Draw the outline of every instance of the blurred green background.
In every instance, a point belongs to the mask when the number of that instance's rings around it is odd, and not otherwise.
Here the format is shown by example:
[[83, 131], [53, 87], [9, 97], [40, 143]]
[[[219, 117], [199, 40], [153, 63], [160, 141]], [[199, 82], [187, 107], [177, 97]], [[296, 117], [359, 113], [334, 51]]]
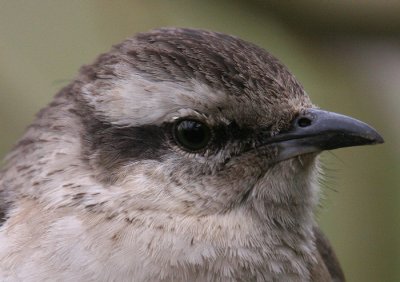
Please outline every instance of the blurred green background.
[[0, 0], [0, 159], [4, 156], [32, 120], [36, 112], [47, 103], [58, 90], [74, 78], [80, 66], [91, 62], [99, 53], [108, 51], [110, 46], [135, 33], [163, 26], [198, 27], [233, 34], [264, 47], [286, 64], [302, 83], [314, 102], [322, 108], [356, 117], [372, 125], [380, 131], [387, 142], [379, 146], [342, 149], [323, 155], [327, 176], [323, 188], [324, 199], [318, 217], [323, 228], [332, 242], [343, 265], [348, 281], [400, 281], [400, 162], [400, 16], [400, 1], [324, 1], [320, 0], [288, 1], [241, 1], [237, 0], [205, 1], [108, 1], [104, 0], [68, 1], [44, 0], [40, 1]]

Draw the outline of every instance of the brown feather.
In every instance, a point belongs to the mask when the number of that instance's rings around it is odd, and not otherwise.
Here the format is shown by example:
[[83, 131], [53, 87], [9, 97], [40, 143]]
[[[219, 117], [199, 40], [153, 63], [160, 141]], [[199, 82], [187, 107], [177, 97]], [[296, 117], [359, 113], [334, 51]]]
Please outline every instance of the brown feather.
[[311, 273], [312, 281], [322, 281], [345, 282], [345, 277], [343, 271], [330, 243], [327, 238], [320, 229], [320, 228], [315, 226], [313, 230], [314, 231], [315, 241], [317, 252], [316, 259], [317, 257], [317, 263], [312, 267]]

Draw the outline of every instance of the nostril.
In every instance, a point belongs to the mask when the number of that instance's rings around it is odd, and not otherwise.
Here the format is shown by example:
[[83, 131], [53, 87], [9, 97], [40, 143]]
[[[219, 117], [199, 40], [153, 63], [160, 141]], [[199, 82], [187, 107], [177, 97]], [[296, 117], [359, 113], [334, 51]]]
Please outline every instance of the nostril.
[[301, 127], [307, 127], [311, 125], [312, 121], [312, 120], [306, 117], [301, 117], [303, 118], [299, 118], [297, 122], [298, 126]]

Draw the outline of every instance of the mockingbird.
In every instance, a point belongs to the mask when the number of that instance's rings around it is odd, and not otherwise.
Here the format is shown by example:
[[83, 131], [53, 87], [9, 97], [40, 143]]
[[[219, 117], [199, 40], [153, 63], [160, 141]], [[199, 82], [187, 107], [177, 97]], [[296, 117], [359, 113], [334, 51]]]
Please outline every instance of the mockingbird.
[[321, 151], [350, 146], [380, 143], [384, 141], [373, 128], [355, 119], [316, 108], [295, 78], [277, 59], [261, 48], [232, 36], [202, 30], [166, 28], [140, 34], [126, 40], [98, 58], [93, 64], [82, 67], [76, 79], [57, 94], [49, 106], [39, 112], [36, 119], [8, 156], [0, 177], [1, 216], [0, 241], [0, 281], [344, 281], [344, 276], [330, 245], [316, 225], [313, 214], [318, 201], [318, 155]]

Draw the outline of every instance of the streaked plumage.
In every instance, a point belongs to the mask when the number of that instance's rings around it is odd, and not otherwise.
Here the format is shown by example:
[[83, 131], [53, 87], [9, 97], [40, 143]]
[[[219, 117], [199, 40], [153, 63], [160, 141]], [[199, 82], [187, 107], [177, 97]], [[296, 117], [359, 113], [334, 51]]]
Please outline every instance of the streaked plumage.
[[[4, 221], [0, 229], [0, 281], [307, 281], [344, 281], [343, 274], [328, 242], [316, 226], [313, 213], [318, 200], [318, 153], [325, 149], [381, 142], [381, 138], [369, 127], [349, 118], [316, 110], [300, 84], [278, 60], [261, 48], [232, 36], [200, 30], [171, 28], [151, 31], [126, 40], [98, 58], [93, 64], [83, 67], [75, 80], [57, 94], [52, 103], [41, 112], [9, 155], [0, 176], [0, 206]], [[319, 144], [307, 133], [305, 140], [313, 139], [312, 144], [298, 143], [304, 136], [297, 133], [315, 129], [312, 125], [338, 119], [344, 126], [329, 134], [317, 126]]]

